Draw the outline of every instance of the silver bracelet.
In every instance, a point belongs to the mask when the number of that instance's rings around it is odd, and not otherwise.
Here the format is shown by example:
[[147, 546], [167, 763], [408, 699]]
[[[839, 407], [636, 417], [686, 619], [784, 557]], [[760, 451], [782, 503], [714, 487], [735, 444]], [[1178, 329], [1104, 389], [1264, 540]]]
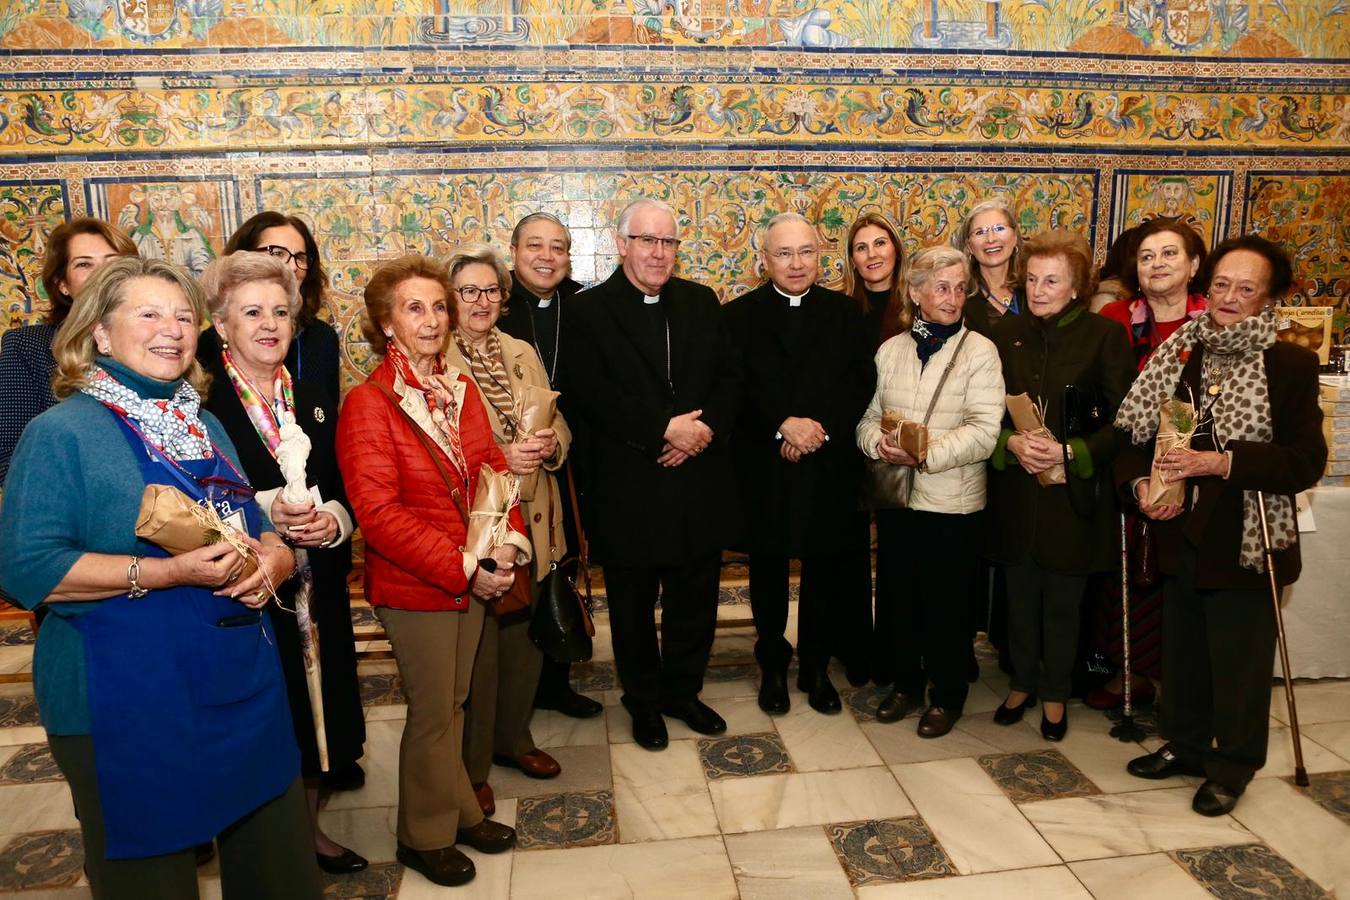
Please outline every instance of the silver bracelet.
[[127, 570], [127, 580], [129, 585], [129, 589], [126, 595], [132, 600], [139, 599], [145, 596], [149, 593], [148, 589], [143, 587], [139, 584], [140, 570], [140, 562], [143, 557], [132, 555], [130, 563]]

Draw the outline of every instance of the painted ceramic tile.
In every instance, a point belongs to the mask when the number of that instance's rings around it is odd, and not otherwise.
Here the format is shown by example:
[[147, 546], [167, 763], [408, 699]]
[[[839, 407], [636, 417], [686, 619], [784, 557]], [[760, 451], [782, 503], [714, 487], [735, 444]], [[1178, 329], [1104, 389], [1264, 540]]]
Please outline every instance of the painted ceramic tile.
[[1160, 172], [1117, 172], [1113, 189], [1111, 236], [1112, 241], [1122, 232], [1155, 217], [1178, 218], [1194, 227], [1210, 248], [1223, 239], [1227, 233], [1232, 182], [1230, 174], [1188, 173], [1169, 170]]
[[224, 246], [229, 236], [240, 223], [235, 186], [231, 180], [213, 181], [172, 180], [159, 182], [138, 182], [96, 179], [86, 182], [86, 197], [90, 214], [116, 224], [129, 232], [142, 257], [162, 259], [184, 266], [199, 276]]
[[25, 183], [0, 182], [0, 329], [34, 323], [42, 319], [47, 310], [46, 297], [40, 280], [42, 259], [46, 249], [46, 238], [49, 232], [68, 218], [65, 188], [62, 183], [53, 181], [36, 181]]

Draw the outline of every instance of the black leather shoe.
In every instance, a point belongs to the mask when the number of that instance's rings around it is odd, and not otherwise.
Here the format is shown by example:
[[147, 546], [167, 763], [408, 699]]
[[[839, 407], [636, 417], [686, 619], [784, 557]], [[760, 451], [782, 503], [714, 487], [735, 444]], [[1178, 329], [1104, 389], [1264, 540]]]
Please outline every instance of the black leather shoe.
[[775, 715], [787, 713], [790, 708], [790, 701], [788, 689], [786, 668], [779, 670], [762, 670], [761, 685], [758, 696], [758, 705], [764, 712]]
[[867, 684], [870, 679], [870, 666], [865, 662], [855, 661], [846, 664], [845, 671], [846, 679], [851, 686], [856, 687], [861, 687]]
[[1199, 814], [1210, 817], [1215, 817], [1228, 814], [1234, 809], [1241, 795], [1241, 791], [1235, 791], [1228, 787], [1212, 780], [1207, 780], [1198, 789], [1193, 799], [1192, 806], [1193, 810]]
[[1067, 730], [1067, 707], [1062, 716], [1061, 720], [1057, 723], [1050, 722], [1043, 711], [1040, 728], [1043, 739], [1053, 742], [1057, 742], [1062, 740], [1066, 734]]
[[366, 869], [369, 861], [349, 849], [345, 849], [342, 853], [336, 856], [330, 856], [316, 852], [316, 857], [319, 867], [328, 874], [339, 875], [352, 874]]
[[700, 734], [709, 735], [719, 735], [726, 731], [726, 722], [711, 708], [695, 698], [689, 700], [668, 702], [663, 705], [661, 710], [664, 715], [681, 720], [692, 730]]
[[516, 845], [516, 833], [514, 829], [501, 823], [485, 818], [473, 827], [457, 829], [456, 844], [464, 844], [478, 851], [489, 854], [503, 853]]
[[602, 704], [569, 688], [566, 692], [550, 696], [541, 696], [536, 698], [534, 705], [535, 709], [542, 709], [558, 711], [567, 717], [581, 719], [592, 718], [601, 714], [604, 708]]
[[365, 773], [360, 764], [354, 761], [334, 770], [320, 775], [320, 785], [330, 791], [341, 792], [357, 790], [363, 787], [365, 782]]
[[630, 714], [632, 721], [632, 730], [635, 742], [640, 746], [649, 750], [658, 750], [666, 748], [669, 742], [667, 729], [661, 714], [655, 708], [630, 702], [625, 698], [622, 702]]
[[1009, 707], [1006, 700], [995, 710], [993, 719], [996, 724], [1003, 725], [1011, 725], [1021, 721], [1027, 709], [1036, 706], [1036, 695], [1029, 695], [1021, 704], [1015, 707]]
[[415, 850], [399, 842], [396, 852], [396, 859], [406, 867], [415, 870], [434, 883], [444, 886], [459, 886], [472, 880], [476, 873], [475, 865], [465, 854], [453, 846], [423, 851]]
[[843, 710], [840, 696], [830, 680], [827, 671], [823, 666], [811, 672], [801, 671], [798, 676], [797, 687], [808, 695], [808, 704], [818, 712], [825, 714], [834, 714]]
[[877, 721], [888, 723], [899, 721], [923, 704], [921, 698], [903, 693], [897, 690], [893, 690], [880, 704], [876, 714]]
[[1127, 765], [1127, 771], [1132, 775], [1143, 779], [1158, 780], [1181, 775], [1204, 776], [1204, 771], [1200, 766], [1187, 765], [1173, 752], [1170, 743], [1153, 752], [1133, 759]]
[[949, 711], [937, 706], [930, 706], [920, 719], [917, 729], [918, 735], [923, 738], [937, 738], [948, 734], [952, 729], [956, 721], [961, 717], [961, 713]]

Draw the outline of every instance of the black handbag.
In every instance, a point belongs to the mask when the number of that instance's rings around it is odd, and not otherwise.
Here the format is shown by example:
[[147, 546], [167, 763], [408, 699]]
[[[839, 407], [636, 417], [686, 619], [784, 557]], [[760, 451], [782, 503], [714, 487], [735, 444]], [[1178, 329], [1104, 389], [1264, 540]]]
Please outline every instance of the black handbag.
[[1072, 509], [1080, 518], [1089, 519], [1094, 517], [1102, 495], [1102, 478], [1099, 472], [1086, 479], [1075, 476], [1068, 457], [1068, 441], [1074, 437], [1083, 437], [1096, 432], [1110, 421], [1111, 417], [1104, 393], [1099, 386], [1087, 388], [1071, 384], [1065, 386], [1063, 396], [1061, 431], [1063, 438], [1066, 485]]
[[[573, 477], [570, 468], [565, 472], [571, 508], [577, 527], [577, 550], [551, 566], [540, 586], [528, 632], [530, 638], [543, 653], [559, 662], [570, 663], [587, 661], [592, 657], [595, 629], [591, 613], [592, 599], [588, 546], [579, 513], [579, 506]], [[556, 547], [552, 490], [548, 490], [549, 506], [548, 513], [550, 550]], [[584, 598], [578, 591], [578, 582], [584, 586]]]

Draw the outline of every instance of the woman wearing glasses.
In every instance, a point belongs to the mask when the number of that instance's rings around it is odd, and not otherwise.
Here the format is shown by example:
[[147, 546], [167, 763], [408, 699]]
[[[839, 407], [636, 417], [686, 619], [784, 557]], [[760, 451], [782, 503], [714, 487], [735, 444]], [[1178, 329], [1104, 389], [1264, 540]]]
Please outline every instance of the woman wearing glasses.
[[1015, 214], [1004, 199], [995, 197], [976, 204], [967, 216], [952, 243], [966, 254], [972, 274], [965, 311], [965, 323], [972, 331], [990, 337], [994, 326], [1004, 315], [1019, 315], [1026, 307], [1013, 274], [1022, 241], [1016, 225]]
[[[501, 255], [488, 245], [475, 243], [462, 246], [449, 260], [448, 268], [454, 291], [456, 325], [446, 361], [472, 376], [487, 411], [493, 434], [511, 472], [520, 478], [521, 511], [530, 531], [534, 562], [533, 572], [521, 571], [517, 577], [530, 577], [531, 593], [566, 551], [562, 522], [563, 501], [554, 472], [562, 466], [570, 443], [570, 431], [561, 414], [555, 414], [552, 425], [525, 436], [517, 433], [514, 404], [526, 384], [549, 391], [548, 376], [532, 344], [503, 334], [496, 326], [511, 288], [511, 274]], [[492, 763], [520, 770], [530, 778], [551, 779], [562, 771], [556, 759], [536, 747], [530, 729], [534, 693], [542, 666], [542, 654], [528, 637], [528, 615], [499, 619], [487, 616], [475, 663], [465, 725], [465, 765], [485, 815], [496, 809], [488, 779]]]
[[[289, 265], [298, 282], [301, 305], [295, 320], [295, 335], [285, 361], [285, 366], [295, 382], [312, 381], [322, 388], [336, 404], [340, 399], [340, 341], [336, 330], [318, 316], [323, 304], [323, 292], [327, 284], [326, 275], [316, 242], [309, 228], [301, 218], [268, 209], [248, 219], [230, 236], [222, 255], [243, 251], [266, 253]], [[325, 785], [337, 790], [359, 789], [364, 780], [357, 770], [325, 777]], [[212, 330], [202, 335], [200, 352], [203, 359], [214, 358], [219, 351], [219, 340]]]

